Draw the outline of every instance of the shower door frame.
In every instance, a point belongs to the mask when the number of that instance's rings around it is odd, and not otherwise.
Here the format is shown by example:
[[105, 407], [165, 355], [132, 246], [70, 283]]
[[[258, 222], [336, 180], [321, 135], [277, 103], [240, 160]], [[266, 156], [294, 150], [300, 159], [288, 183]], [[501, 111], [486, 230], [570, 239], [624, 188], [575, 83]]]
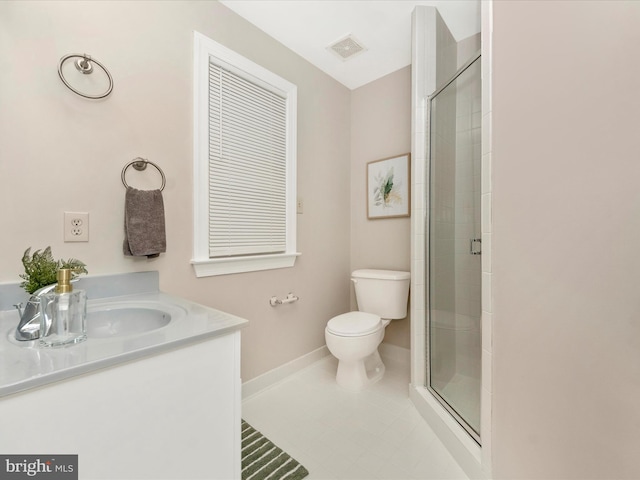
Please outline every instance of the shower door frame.
[[425, 278], [424, 286], [425, 304], [425, 383], [425, 387], [444, 409], [452, 416], [477, 444], [481, 447], [481, 432], [477, 434], [457, 412], [436, 390], [431, 387], [431, 321], [430, 274], [431, 268], [430, 264], [431, 218], [431, 177], [432, 155], [431, 142], [432, 102], [435, 98], [478, 60], [482, 57], [481, 52], [477, 52], [453, 74], [451, 78], [439, 87], [430, 95], [426, 99], [427, 139], [426, 151], [427, 157], [425, 172], [425, 183], [428, 187], [426, 199], [425, 237], [426, 241], [425, 245], [426, 249], [425, 256], [427, 262], [424, 274]]

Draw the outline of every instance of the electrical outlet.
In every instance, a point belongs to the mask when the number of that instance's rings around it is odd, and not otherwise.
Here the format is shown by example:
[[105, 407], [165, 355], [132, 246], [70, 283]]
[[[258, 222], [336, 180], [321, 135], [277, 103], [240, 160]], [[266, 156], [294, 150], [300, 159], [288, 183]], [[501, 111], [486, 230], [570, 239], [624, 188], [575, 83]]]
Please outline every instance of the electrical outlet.
[[85, 212], [64, 212], [64, 242], [89, 242], [89, 213]]
[[296, 206], [297, 214], [303, 214], [303, 201], [300, 197], [299, 199], [298, 197]]

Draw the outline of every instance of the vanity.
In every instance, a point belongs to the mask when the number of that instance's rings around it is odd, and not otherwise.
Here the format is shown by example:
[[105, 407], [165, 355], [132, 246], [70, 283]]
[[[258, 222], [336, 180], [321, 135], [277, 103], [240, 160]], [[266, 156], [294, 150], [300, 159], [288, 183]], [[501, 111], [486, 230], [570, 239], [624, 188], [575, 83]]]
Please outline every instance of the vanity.
[[240, 479], [240, 456], [241, 386], [240, 369], [240, 329], [249, 322], [241, 318], [160, 292], [157, 271], [81, 278], [74, 287], [86, 290], [89, 299], [87, 321], [88, 339], [80, 344], [56, 348], [39, 348], [36, 342], [19, 342], [12, 338], [20, 316], [12, 305], [29, 297], [15, 285], [0, 285], [0, 455], [78, 455], [78, 471], [80, 479]]

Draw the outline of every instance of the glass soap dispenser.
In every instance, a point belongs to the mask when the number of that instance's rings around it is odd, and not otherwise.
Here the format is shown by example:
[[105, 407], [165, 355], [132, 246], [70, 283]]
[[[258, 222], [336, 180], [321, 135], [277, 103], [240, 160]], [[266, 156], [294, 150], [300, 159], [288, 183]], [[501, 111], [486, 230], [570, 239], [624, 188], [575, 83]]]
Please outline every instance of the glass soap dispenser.
[[41, 297], [41, 334], [39, 344], [43, 347], [52, 347], [78, 343], [86, 340], [86, 294], [84, 290], [73, 290], [71, 283], [72, 269], [59, 269], [57, 273], [58, 282], [54, 291]]

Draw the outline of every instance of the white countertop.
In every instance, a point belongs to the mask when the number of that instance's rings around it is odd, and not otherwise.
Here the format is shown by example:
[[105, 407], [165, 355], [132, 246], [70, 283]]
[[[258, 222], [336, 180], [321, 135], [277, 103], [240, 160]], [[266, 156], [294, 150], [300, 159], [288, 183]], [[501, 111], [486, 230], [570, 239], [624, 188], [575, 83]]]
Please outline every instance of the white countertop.
[[171, 322], [166, 326], [143, 333], [105, 338], [90, 338], [78, 344], [55, 348], [40, 348], [37, 341], [19, 342], [12, 337], [19, 322], [19, 315], [16, 309], [0, 311], [0, 397], [12, 394], [107, 367], [148, 356], [235, 331], [246, 325], [247, 320], [173, 296], [158, 292], [108, 297], [88, 301], [88, 309], [111, 304], [138, 304], [151, 306], [162, 304], [171, 314]]

